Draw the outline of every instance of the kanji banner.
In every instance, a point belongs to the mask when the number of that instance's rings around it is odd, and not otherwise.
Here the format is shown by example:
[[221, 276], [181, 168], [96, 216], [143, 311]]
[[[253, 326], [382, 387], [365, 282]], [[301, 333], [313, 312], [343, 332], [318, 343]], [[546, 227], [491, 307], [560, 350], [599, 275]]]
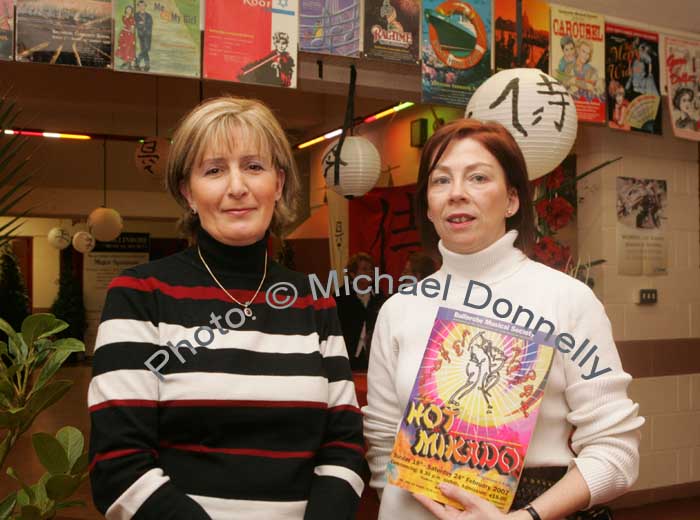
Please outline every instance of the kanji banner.
[[364, 0], [364, 39], [363, 44], [365, 57], [382, 59], [401, 62], [415, 63], [419, 60], [420, 23], [421, 11], [420, 0]]
[[14, 4], [13, 0], [0, 0], [0, 60], [11, 60], [13, 56], [14, 28]]
[[112, 64], [112, 0], [20, 0], [17, 7], [16, 44], [16, 61], [23, 61], [101, 68], [110, 68]]
[[360, 0], [300, 0], [299, 45], [301, 51], [348, 56], [358, 56], [362, 48], [361, 43], [361, 7]]
[[297, 83], [298, 11], [298, 0], [207, 0], [206, 7], [204, 46], [204, 78], [296, 88]]
[[604, 17], [598, 14], [552, 5], [551, 9], [550, 68], [551, 74], [565, 86], [575, 101], [579, 121], [605, 123], [606, 119], [605, 68]]
[[[349, 249], [351, 254], [362, 251], [371, 254], [381, 274], [387, 273], [395, 278], [394, 290], [398, 287], [397, 283], [410, 253], [419, 250], [421, 247], [413, 210], [413, 203], [416, 185], [387, 188], [375, 188], [362, 197], [353, 199], [349, 203]], [[388, 294], [387, 288], [382, 286], [383, 291]]]
[[700, 41], [678, 39], [666, 36], [666, 61], [665, 65], [667, 77], [668, 101], [674, 135], [678, 137], [696, 141], [700, 141]]
[[474, 0], [467, 2], [456, 0], [424, 0], [423, 5], [422, 54], [422, 102], [450, 105], [465, 107], [474, 91], [491, 75], [491, 23], [492, 19], [491, 0]]
[[495, 33], [495, 44], [494, 48], [496, 72], [506, 69], [523, 67], [528, 68], [537, 68], [548, 74], [549, 69], [549, 4], [541, 0], [500, 0], [494, 3]]
[[608, 106], [608, 125], [612, 128], [629, 131], [639, 131], [649, 133], [662, 134], [659, 83], [659, 34], [628, 27], [606, 23], [606, 80], [609, 99]]
[[199, 77], [201, 49], [200, 38], [200, 0], [160, 0], [156, 2], [147, 2], [143, 0], [113, 0], [115, 33], [114, 57], [115, 70], [147, 72], [158, 74], [194, 77]]

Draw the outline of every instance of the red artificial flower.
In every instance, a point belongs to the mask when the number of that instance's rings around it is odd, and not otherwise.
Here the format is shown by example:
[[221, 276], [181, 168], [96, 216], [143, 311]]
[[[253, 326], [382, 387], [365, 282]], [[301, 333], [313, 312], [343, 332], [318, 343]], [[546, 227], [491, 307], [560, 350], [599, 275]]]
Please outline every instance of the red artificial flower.
[[557, 230], [562, 228], [570, 222], [574, 212], [574, 208], [564, 197], [556, 197], [550, 200], [542, 200], [536, 204], [536, 210], [540, 218], [543, 218], [551, 230]]
[[550, 173], [545, 177], [546, 181], [546, 185], [548, 189], [555, 190], [559, 188], [563, 184], [564, 180], [564, 171], [562, 166], [558, 166], [555, 170]]
[[570, 257], [570, 248], [560, 243], [549, 236], [544, 236], [536, 243], [533, 251], [533, 255], [537, 261], [556, 269], [560, 270], [564, 270]]

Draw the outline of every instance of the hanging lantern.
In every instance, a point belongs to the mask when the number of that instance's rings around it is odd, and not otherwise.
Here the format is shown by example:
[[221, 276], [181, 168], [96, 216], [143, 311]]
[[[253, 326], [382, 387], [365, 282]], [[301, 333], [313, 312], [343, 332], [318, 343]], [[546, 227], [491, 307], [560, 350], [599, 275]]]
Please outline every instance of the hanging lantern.
[[94, 237], [89, 233], [85, 231], [80, 231], [74, 235], [72, 241], [73, 247], [79, 252], [84, 254], [89, 252], [94, 249], [96, 243]]
[[485, 121], [494, 121], [501, 124], [509, 130], [522, 150], [526, 162], [530, 181], [538, 178], [554, 170], [568, 155], [574, 143], [577, 133], [577, 114], [574, 102], [565, 87], [552, 77], [537, 69], [517, 68], [502, 71], [492, 76], [475, 91], [466, 108], [465, 117]]
[[374, 187], [380, 176], [381, 166], [379, 153], [374, 145], [366, 138], [355, 136], [347, 136], [343, 142], [338, 178], [336, 183], [334, 165], [338, 141], [331, 144], [323, 153], [322, 165], [327, 186], [339, 194], [347, 198], [362, 196]]
[[51, 246], [59, 250], [62, 250], [68, 247], [71, 243], [71, 237], [69, 232], [64, 229], [59, 227], [55, 227], [50, 230], [47, 236], [49, 242]]
[[101, 207], [92, 211], [88, 218], [88, 227], [90, 232], [97, 240], [104, 241], [111, 241], [116, 239], [121, 233], [123, 226], [122, 218], [118, 212], [114, 209]]
[[148, 137], [137, 143], [134, 158], [135, 164], [138, 170], [148, 176], [157, 178], [164, 176], [170, 145], [170, 140], [159, 137]]

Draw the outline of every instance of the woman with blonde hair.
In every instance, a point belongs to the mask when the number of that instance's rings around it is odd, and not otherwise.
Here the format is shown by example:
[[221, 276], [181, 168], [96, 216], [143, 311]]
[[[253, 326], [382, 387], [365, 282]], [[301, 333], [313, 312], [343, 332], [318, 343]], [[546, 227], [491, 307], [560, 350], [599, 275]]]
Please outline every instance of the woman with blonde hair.
[[[181, 122], [174, 135], [167, 168], [167, 190], [185, 211], [182, 223], [195, 245], [182, 252], [126, 270], [110, 284], [95, 347], [94, 370], [88, 396], [92, 425], [90, 446], [92, 491], [96, 507], [110, 519], [303, 519], [352, 518], [364, 484], [358, 474], [363, 462], [362, 427], [349, 365], [333, 299], [314, 300], [307, 279], [268, 258], [267, 242], [270, 230], [281, 233], [292, 220], [299, 193], [299, 182], [290, 146], [281, 127], [267, 107], [256, 101], [227, 97], [209, 100], [192, 110]], [[281, 286], [299, 297], [288, 305], [282, 305]]]

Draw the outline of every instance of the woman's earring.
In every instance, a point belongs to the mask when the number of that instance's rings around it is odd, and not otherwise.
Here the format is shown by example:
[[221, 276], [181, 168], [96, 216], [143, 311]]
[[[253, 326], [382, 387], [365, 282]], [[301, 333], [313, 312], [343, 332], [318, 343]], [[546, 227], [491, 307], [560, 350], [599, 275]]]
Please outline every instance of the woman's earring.
[[191, 213], [194, 215], [198, 214], [197, 213], [197, 211], [195, 207], [192, 207], [191, 209]]

